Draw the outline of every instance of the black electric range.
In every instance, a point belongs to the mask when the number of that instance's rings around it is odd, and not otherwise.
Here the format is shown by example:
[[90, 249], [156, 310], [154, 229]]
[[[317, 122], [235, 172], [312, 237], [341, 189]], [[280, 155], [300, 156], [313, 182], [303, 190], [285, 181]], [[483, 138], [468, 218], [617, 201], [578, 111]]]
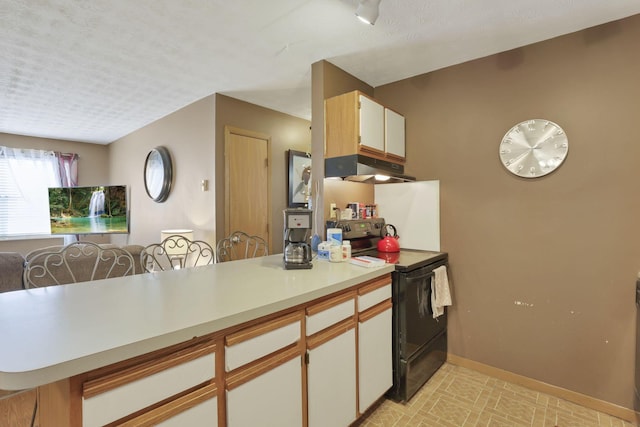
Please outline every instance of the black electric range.
[[393, 386], [386, 395], [397, 401], [406, 402], [414, 395], [445, 361], [447, 353], [446, 313], [434, 319], [431, 308], [432, 280], [435, 269], [448, 264], [448, 254], [442, 252], [402, 249], [397, 253], [378, 252], [377, 245], [385, 228], [385, 220], [381, 218], [363, 219], [341, 220], [337, 222], [327, 222], [328, 228], [342, 228], [343, 240], [349, 240], [352, 248], [352, 256], [365, 255], [377, 257], [395, 265], [395, 270], [392, 274], [393, 326]]

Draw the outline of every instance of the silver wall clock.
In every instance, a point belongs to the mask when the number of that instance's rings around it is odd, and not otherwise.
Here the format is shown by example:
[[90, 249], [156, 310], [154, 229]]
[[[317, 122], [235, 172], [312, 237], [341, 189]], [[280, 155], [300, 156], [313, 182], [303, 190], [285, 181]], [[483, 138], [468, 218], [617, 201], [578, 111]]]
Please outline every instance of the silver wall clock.
[[504, 136], [500, 144], [499, 151], [500, 160], [507, 170], [518, 176], [526, 178], [536, 178], [549, 174], [560, 166], [564, 161], [568, 153], [568, 139], [563, 129], [554, 122], [543, 119], [534, 119], [521, 122], [512, 127]]
[[166, 147], [159, 146], [151, 150], [147, 156], [144, 168], [144, 181], [145, 189], [149, 197], [156, 202], [163, 202], [168, 198], [171, 188], [173, 173], [172, 163], [170, 153]]

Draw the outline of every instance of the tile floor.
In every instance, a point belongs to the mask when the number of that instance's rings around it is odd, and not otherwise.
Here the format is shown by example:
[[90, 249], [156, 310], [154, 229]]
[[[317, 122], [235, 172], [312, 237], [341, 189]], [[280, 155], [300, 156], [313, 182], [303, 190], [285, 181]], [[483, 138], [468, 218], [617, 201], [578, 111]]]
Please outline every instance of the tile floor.
[[358, 427], [467, 427], [471, 426], [494, 427], [592, 427], [634, 427], [631, 423], [619, 419], [569, 402], [485, 375], [469, 369], [445, 363], [411, 400], [405, 405], [385, 399], [373, 412], [358, 423]]

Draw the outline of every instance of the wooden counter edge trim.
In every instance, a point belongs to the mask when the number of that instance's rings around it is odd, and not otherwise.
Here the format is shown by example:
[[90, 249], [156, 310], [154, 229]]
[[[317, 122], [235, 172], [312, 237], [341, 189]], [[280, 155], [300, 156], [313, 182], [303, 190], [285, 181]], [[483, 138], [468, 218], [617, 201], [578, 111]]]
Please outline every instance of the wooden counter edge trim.
[[301, 322], [303, 315], [303, 311], [299, 310], [281, 317], [270, 320], [266, 323], [248, 327], [239, 331], [226, 336], [225, 341], [225, 346], [231, 346], [272, 331], [296, 322]]
[[362, 296], [378, 289], [391, 284], [392, 283], [392, 279], [390, 274], [382, 276], [371, 280], [371, 281], [367, 282], [361, 286], [358, 290], [358, 295]]
[[313, 335], [306, 338], [307, 348], [310, 349], [314, 349], [336, 337], [356, 327], [355, 316], [350, 318], [346, 319], [319, 332]]
[[209, 341], [183, 349], [173, 354], [167, 354], [157, 359], [138, 364], [110, 374], [87, 381], [83, 385], [83, 398], [89, 398], [137, 380], [209, 354], [216, 353], [216, 346], [215, 342]]
[[359, 313], [358, 318], [359, 323], [363, 323], [372, 318], [383, 312], [387, 311], [387, 310], [392, 308], [392, 299], [388, 299], [383, 301], [372, 307], [364, 311]]
[[301, 347], [299, 343], [294, 343], [282, 349], [247, 365], [238, 368], [226, 374], [225, 389], [230, 391], [251, 380], [297, 357], [302, 357]]
[[497, 379], [512, 383], [565, 400], [596, 411], [602, 412], [627, 421], [631, 423], [638, 423], [640, 420], [640, 413], [630, 409], [577, 392], [570, 390], [498, 368], [448, 353], [447, 356], [447, 362], [454, 365], [474, 370]]
[[[335, 297], [326, 300], [316, 304], [314, 304], [306, 308], [306, 312], [307, 316], [311, 316], [331, 308], [349, 300], [353, 299], [355, 303], [356, 291], [352, 290], [353, 291], [347, 291]], [[353, 309], [355, 310], [355, 304]]]
[[118, 425], [122, 427], [144, 427], [153, 426], [193, 407], [207, 400], [217, 397], [217, 388], [216, 384], [212, 383], [184, 396], [176, 399], [160, 407]]

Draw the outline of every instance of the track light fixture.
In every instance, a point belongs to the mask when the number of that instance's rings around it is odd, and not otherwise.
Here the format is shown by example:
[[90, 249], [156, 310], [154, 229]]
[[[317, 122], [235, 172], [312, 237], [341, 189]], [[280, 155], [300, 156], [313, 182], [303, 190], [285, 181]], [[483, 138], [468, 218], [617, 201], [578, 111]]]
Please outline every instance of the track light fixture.
[[381, 0], [358, 0], [358, 6], [355, 13], [358, 18], [363, 22], [372, 25], [374, 25], [379, 15], [379, 5]]

